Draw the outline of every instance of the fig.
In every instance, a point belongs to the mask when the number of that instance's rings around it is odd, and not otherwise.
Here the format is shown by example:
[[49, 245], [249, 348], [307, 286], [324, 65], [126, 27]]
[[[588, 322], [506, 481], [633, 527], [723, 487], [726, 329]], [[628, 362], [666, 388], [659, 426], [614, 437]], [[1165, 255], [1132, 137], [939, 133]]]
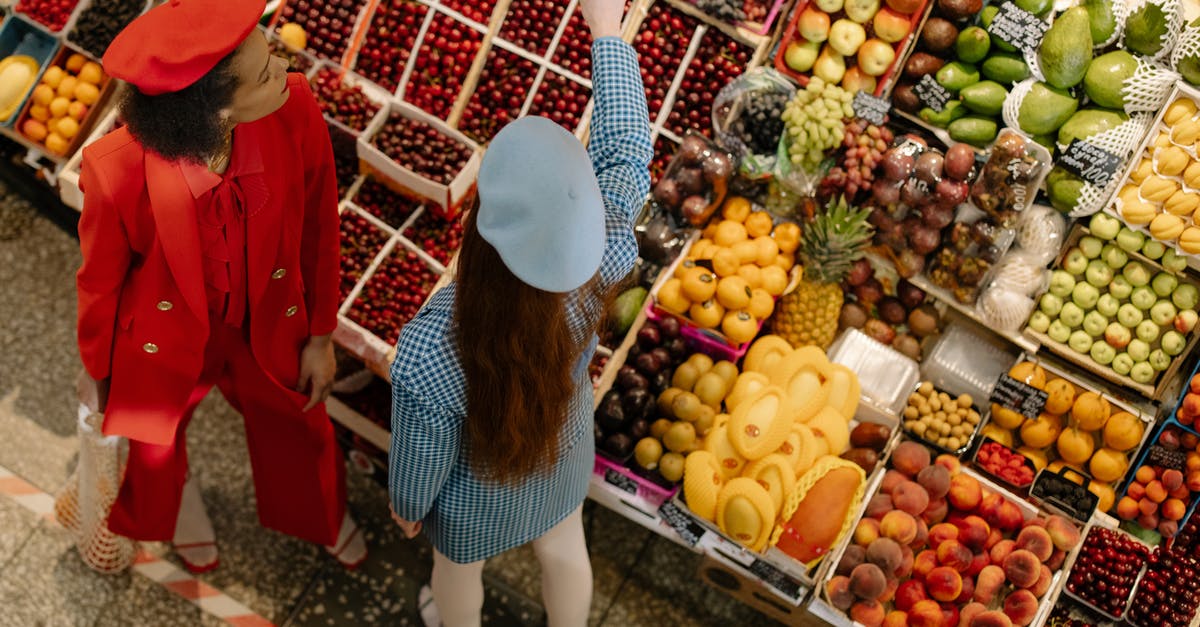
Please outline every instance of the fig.
[[659, 346], [650, 351], [653, 356], [657, 359], [660, 365], [660, 369], [668, 367], [672, 361], [669, 351], [666, 348]]
[[653, 352], [643, 352], [636, 357], [635, 362], [636, 369], [642, 374], [648, 376], [652, 376], [658, 373], [664, 365]]
[[939, 317], [935, 308], [929, 304], [925, 304], [913, 310], [908, 317], [908, 325], [910, 333], [919, 338], [923, 338], [934, 334], [938, 332]]
[[910, 177], [915, 167], [915, 161], [914, 157], [901, 151], [901, 150], [894, 148], [885, 153], [882, 163], [882, 169], [884, 178], [893, 181], [902, 181]]
[[622, 408], [627, 418], [637, 418], [642, 416], [645, 412], [646, 408], [653, 400], [648, 390], [644, 388], [627, 390], [622, 398]]
[[925, 205], [931, 196], [929, 184], [917, 178], [910, 178], [904, 184], [901, 191], [901, 199], [903, 203], [911, 207], [919, 207]]
[[730, 159], [726, 154], [719, 152], [715, 152], [705, 160], [702, 165], [702, 173], [705, 179], [711, 183], [717, 181], [727, 179], [732, 173], [733, 169], [733, 165]]
[[628, 428], [628, 434], [632, 440], [640, 440], [649, 434], [649, 422], [644, 419], [638, 419], [631, 422]]
[[847, 282], [851, 287], [860, 285], [872, 277], [874, 273], [869, 261], [865, 259], [859, 259], [854, 262], [847, 276]]
[[907, 317], [907, 312], [904, 306], [898, 298], [891, 296], [886, 296], [880, 300], [877, 306], [881, 320], [882, 319], [889, 324], [896, 325], [904, 324]]
[[663, 369], [649, 379], [649, 390], [656, 395], [670, 387], [671, 381], [670, 373], [665, 369]]
[[919, 340], [908, 334], [899, 334], [892, 343], [893, 348], [914, 360], [919, 362], [922, 352]]
[[[975, 152], [969, 145], [960, 143], [950, 147], [945, 154], [944, 172], [949, 177], [958, 181], [964, 181], [968, 179], [975, 164]], [[1008, 136], [1017, 134], [1012, 133]]]
[[632, 453], [633, 445], [633, 441], [628, 435], [621, 433], [614, 433], [605, 439], [603, 447], [604, 450], [615, 457], [620, 458], [628, 457]]
[[896, 336], [896, 332], [893, 327], [881, 320], [877, 319], [872, 319], [867, 321], [862, 330], [866, 334], [873, 339], [885, 345], [890, 345]]
[[913, 309], [924, 303], [927, 294], [921, 289], [906, 279], [902, 279], [897, 286], [897, 295], [906, 308]]
[[856, 303], [845, 303], [842, 308], [839, 318], [839, 328], [853, 328], [860, 329], [865, 324], [869, 317], [867, 311], [860, 305]]
[[687, 348], [685, 340], [681, 337], [676, 336], [665, 345], [673, 362], [677, 362], [683, 359], [687, 354]]
[[[673, 339], [679, 337], [680, 325], [679, 321], [672, 317], [666, 317], [657, 323], [661, 337], [665, 339]], [[646, 326], [650, 326], [655, 323], [651, 322], [647, 322]]]
[[913, 85], [907, 82], [899, 83], [894, 89], [892, 96], [893, 104], [901, 110], [910, 113], [916, 113], [921, 109], [922, 105], [920, 100], [916, 94]]
[[682, 200], [682, 193], [677, 182], [673, 179], [668, 178], [664, 178], [657, 183], [654, 190], [655, 199], [664, 205], [672, 209], [678, 208]]
[[928, 184], [932, 186], [942, 177], [944, 166], [944, 157], [940, 153], [933, 151], [926, 151], [917, 158], [914, 172], [916, 177]]
[[921, 212], [922, 223], [931, 229], [939, 231], [953, 222], [955, 210], [952, 205], [948, 205], [937, 203], [923, 208]]
[[881, 178], [875, 181], [872, 185], [872, 191], [875, 202], [879, 205], [885, 207], [899, 203], [901, 199], [901, 195], [902, 183]]
[[635, 371], [625, 373], [618, 376], [617, 385], [621, 390], [626, 391], [637, 389], [647, 389], [649, 386], [649, 382], [646, 377]]

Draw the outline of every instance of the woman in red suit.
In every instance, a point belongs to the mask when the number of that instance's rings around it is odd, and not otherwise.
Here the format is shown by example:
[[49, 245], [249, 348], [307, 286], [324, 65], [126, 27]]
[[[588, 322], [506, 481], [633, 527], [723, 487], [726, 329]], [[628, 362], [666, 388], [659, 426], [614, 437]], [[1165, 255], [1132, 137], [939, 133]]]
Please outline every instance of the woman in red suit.
[[115, 39], [102, 60], [107, 73], [131, 84], [120, 111], [126, 125], [84, 149], [80, 183], [86, 195], [79, 230], [84, 262], [77, 275], [79, 347], [86, 372], [84, 387], [105, 413], [104, 432], [129, 438], [129, 455], [123, 483], [107, 524], [114, 532], [140, 540], [171, 541], [188, 567], [201, 572], [218, 564], [214, 533], [194, 482], [188, 480], [184, 433], [195, 407], [214, 384], [244, 417], [261, 524], [323, 545], [345, 565], [354, 567], [366, 557], [365, 543], [345, 508], [344, 467], [324, 405], [335, 371], [331, 340], [338, 302], [339, 240], [335, 172], [328, 130], [304, 76], [286, 73], [286, 62], [270, 55], [266, 40], [255, 27], [264, 9], [264, 0], [169, 0], [133, 22]]

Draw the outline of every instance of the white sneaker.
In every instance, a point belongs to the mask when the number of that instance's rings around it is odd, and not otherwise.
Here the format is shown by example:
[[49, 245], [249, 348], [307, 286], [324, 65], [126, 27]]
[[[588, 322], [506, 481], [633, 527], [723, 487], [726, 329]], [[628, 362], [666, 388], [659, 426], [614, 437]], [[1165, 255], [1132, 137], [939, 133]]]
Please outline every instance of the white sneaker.
[[431, 588], [428, 584], [420, 589], [418, 597], [418, 607], [421, 618], [426, 627], [440, 627], [441, 624], [439, 612], [434, 600]]
[[353, 570], [366, 560], [368, 553], [363, 534], [361, 529], [353, 520], [347, 510], [344, 516], [336, 543], [332, 546], [325, 546], [325, 550], [339, 561], [345, 568]]

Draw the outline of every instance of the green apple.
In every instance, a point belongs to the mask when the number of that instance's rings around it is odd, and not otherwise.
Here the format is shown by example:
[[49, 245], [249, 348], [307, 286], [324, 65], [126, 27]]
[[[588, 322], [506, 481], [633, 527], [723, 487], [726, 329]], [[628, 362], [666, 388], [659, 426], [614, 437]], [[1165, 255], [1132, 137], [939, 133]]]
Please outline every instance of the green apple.
[[1047, 331], [1047, 335], [1053, 340], [1059, 343], [1066, 344], [1071, 334], [1071, 329], [1060, 320], [1056, 319], [1051, 324]]
[[1069, 273], [1063, 270], [1055, 270], [1051, 276], [1049, 292], [1061, 298], [1067, 298], [1071, 293], [1076, 284], [1074, 277]]
[[1094, 342], [1092, 337], [1082, 330], [1076, 330], [1069, 336], [1068, 345], [1077, 352], [1085, 354], [1089, 352]]
[[1141, 323], [1144, 318], [1143, 311], [1131, 304], [1127, 303], [1121, 305], [1117, 313], [1117, 319], [1120, 324], [1131, 330]]
[[1105, 330], [1105, 341], [1116, 349], [1123, 350], [1128, 346], [1132, 339], [1132, 334], [1129, 328], [1117, 322], [1113, 322], [1108, 325]]
[[854, 55], [866, 40], [866, 32], [862, 25], [849, 19], [840, 19], [832, 24], [828, 38], [829, 45], [839, 54], [843, 56], [849, 56]]
[[1136, 383], [1146, 384], [1151, 382], [1157, 374], [1153, 367], [1146, 361], [1135, 363], [1129, 374], [1129, 375]]
[[1170, 330], [1162, 335], [1160, 343], [1163, 351], [1168, 355], [1173, 357], [1182, 353], [1186, 347], [1187, 341], [1185, 336], [1181, 333], [1175, 330]]
[[821, 46], [821, 42], [812, 42], [805, 40], [797, 40], [790, 43], [785, 51], [784, 59], [787, 66], [794, 71], [802, 73], [808, 72], [813, 66], [819, 54]]
[[1150, 355], [1148, 360], [1151, 366], [1157, 371], [1164, 371], [1170, 367], [1171, 361], [1171, 357], [1166, 354], [1162, 349], [1155, 349]]
[[1131, 261], [1125, 265], [1122, 274], [1129, 282], [1132, 286], [1136, 287], [1145, 286], [1150, 282], [1151, 276], [1149, 270], [1139, 262]]
[[1174, 275], [1164, 272], [1160, 272], [1152, 278], [1151, 285], [1155, 293], [1160, 297], [1166, 297], [1171, 295], [1179, 284], [1178, 280]]
[[1109, 318], [1115, 317], [1120, 306], [1120, 301], [1108, 293], [1100, 296], [1096, 304], [1096, 310], [1101, 314]]
[[1149, 344], [1139, 339], [1133, 339], [1127, 347], [1126, 352], [1133, 358], [1135, 362], [1141, 362], [1147, 360], [1151, 351]]
[[1142, 254], [1146, 257], [1152, 260], [1158, 260], [1163, 257], [1166, 250], [1166, 248], [1164, 244], [1156, 240], [1148, 239], [1142, 248]]
[[1105, 213], [1101, 212], [1093, 215], [1089, 223], [1089, 229], [1093, 235], [1105, 240], [1113, 240], [1118, 234], [1122, 225], [1118, 219]]
[[1104, 247], [1100, 257], [1111, 269], [1116, 270], [1124, 267], [1128, 260], [1128, 254], [1123, 250], [1114, 244], [1107, 244]]
[[1171, 296], [1172, 301], [1178, 309], [1183, 310], [1195, 309], [1200, 299], [1200, 291], [1193, 284], [1184, 283], [1177, 287]]
[[1076, 329], [1081, 325], [1085, 314], [1083, 308], [1073, 302], [1069, 302], [1064, 304], [1059, 314], [1059, 319], [1071, 329]]
[[1110, 323], [1108, 319], [1103, 315], [1096, 311], [1091, 311], [1086, 314], [1082, 325], [1084, 331], [1094, 338], [1098, 338], [1104, 335], [1106, 328]]
[[1095, 259], [1099, 258], [1104, 247], [1103, 242], [1098, 238], [1090, 236], [1086, 236], [1081, 238], [1078, 244], [1081, 251], [1090, 259]]
[[1135, 333], [1138, 339], [1150, 345], [1157, 340], [1162, 328], [1152, 320], [1147, 319], [1138, 324], [1136, 328]]
[[1086, 271], [1089, 260], [1078, 247], [1069, 250], [1061, 267], [1066, 271], [1077, 277], [1083, 275]]
[[1038, 333], [1046, 333], [1051, 323], [1051, 318], [1045, 313], [1039, 310], [1032, 314], [1028, 323], [1029, 328]]
[[1183, 271], [1187, 266], [1187, 257], [1178, 254], [1173, 248], [1167, 248], [1161, 259], [1161, 263], [1166, 271], [1178, 273]]
[[1185, 310], [1179, 312], [1173, 321], [1173, 325], [1178, 332], [1185, 334], [1190, 333], [1196, 326], [1200, 320], [1200, 316], [1193, 310]]
[[1063, 299], [1056, 295], [1048, 292], [1041, 297], [1039, 305], [1040, 310], [1050, 317], [1057, 317], [1061, 311], [1064, 304]]
[[[1084, 310], [1089, 310], [1094, 308], [1099, 298], [1099, 292], [1096, 286], [1090, 283], [1082, 282], [1076, 284], [1072, 292], [1072, 301], [1077, 305]], [[1101, 264], [1106, 270], [1108, 267]]]
[[1133, 287], [1127, 279], [1122, 274], [1114, 277], [1113, 281], [1109, 284], [1108, 289], [1111, 295], [1119, 300], [1127, 299], [1132, 292]]
[[823, 11], [831, 15], [843, 9], [843, 0], [815, 0], [815, 4]]
[[1131, 369], [1134, 364], [1134, 360], [1126, 353], [1119, 353], [1114, 359], [1111, 365], [1114, 371], [1121, 375], [1128, 375]]
[[1105, 287], [1111, 282], [1114, 274], [1113, 269], [1104, 261], [1097, 259], [1090, 262], [1085, 273], [1087, 282], [1096, 288]]
[[844, 4], [844, 9], [848, 17], [856, 22], [863, 24], [869, 22], [880, 9], [880, 0], [847, 0]]
[[1140, 250], [1146, 238], [1141, 232], [1130, 229], [1123, 226], [1115, 238], [1118, 246], [1128, 252], [1134, 252]]
[[1148, 311], [1157, 302], [1157, 298], [1153, 290], [1147, 286], [1143, 286], [1135, 288], [1130, 297], [1130, 302], [1135, 306], [1143, 311]]
[[1102, 365], [1110, 365], [1116, 356], [1116, 350], [1106, 343], [1097, 341], [1092, 344], [1089, 351], [1093, 360]]
[[1163, 299], [1154, 304], [1150, 311], [1150, 317], [1158, 326], [1171, 326], [1174, 319], [1178, 313], [1175, 307], [1170, 301]]

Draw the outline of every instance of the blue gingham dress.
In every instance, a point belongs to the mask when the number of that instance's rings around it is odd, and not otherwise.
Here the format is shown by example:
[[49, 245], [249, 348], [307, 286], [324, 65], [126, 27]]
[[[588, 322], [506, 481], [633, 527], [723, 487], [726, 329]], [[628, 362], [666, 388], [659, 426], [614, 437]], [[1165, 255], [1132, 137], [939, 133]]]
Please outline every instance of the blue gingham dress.
[[[391, 372], [393, 403], [389, 482], [392, 507], [402, 519], [424, 522], [424, 532], [437, 550], [455, 562], [467, 563], [485, 559], [539, 538], [582, 504], [594, 462], [592, 388], [587, 369], [598, 341], [594, 334], [586, 338], [585, 306], [598, 306], [594, 301], [574, 306], [568, 315], [581, 343], [589, 343], [574, 370], [576, 388], [560, 438], [558, 460], [550, 473], [535, 473], [516, 486], [482, 482], [471, 470], [461, 437], [466, 411], [465, 381], [452, 331], [456, 285], [452, 283], [434, 295], [420, 313], [403, 328]], [[630, 272], [638, 254], [632, 224], [649, 189], [648, 166], [652, 156], [647, 107], [634, 48], [617, 38], [603, 38], [592, 43], [594, 102], [589, 150], [605, 203], [606, 245], [600, 271], [601, 279], [611, 286]]]

